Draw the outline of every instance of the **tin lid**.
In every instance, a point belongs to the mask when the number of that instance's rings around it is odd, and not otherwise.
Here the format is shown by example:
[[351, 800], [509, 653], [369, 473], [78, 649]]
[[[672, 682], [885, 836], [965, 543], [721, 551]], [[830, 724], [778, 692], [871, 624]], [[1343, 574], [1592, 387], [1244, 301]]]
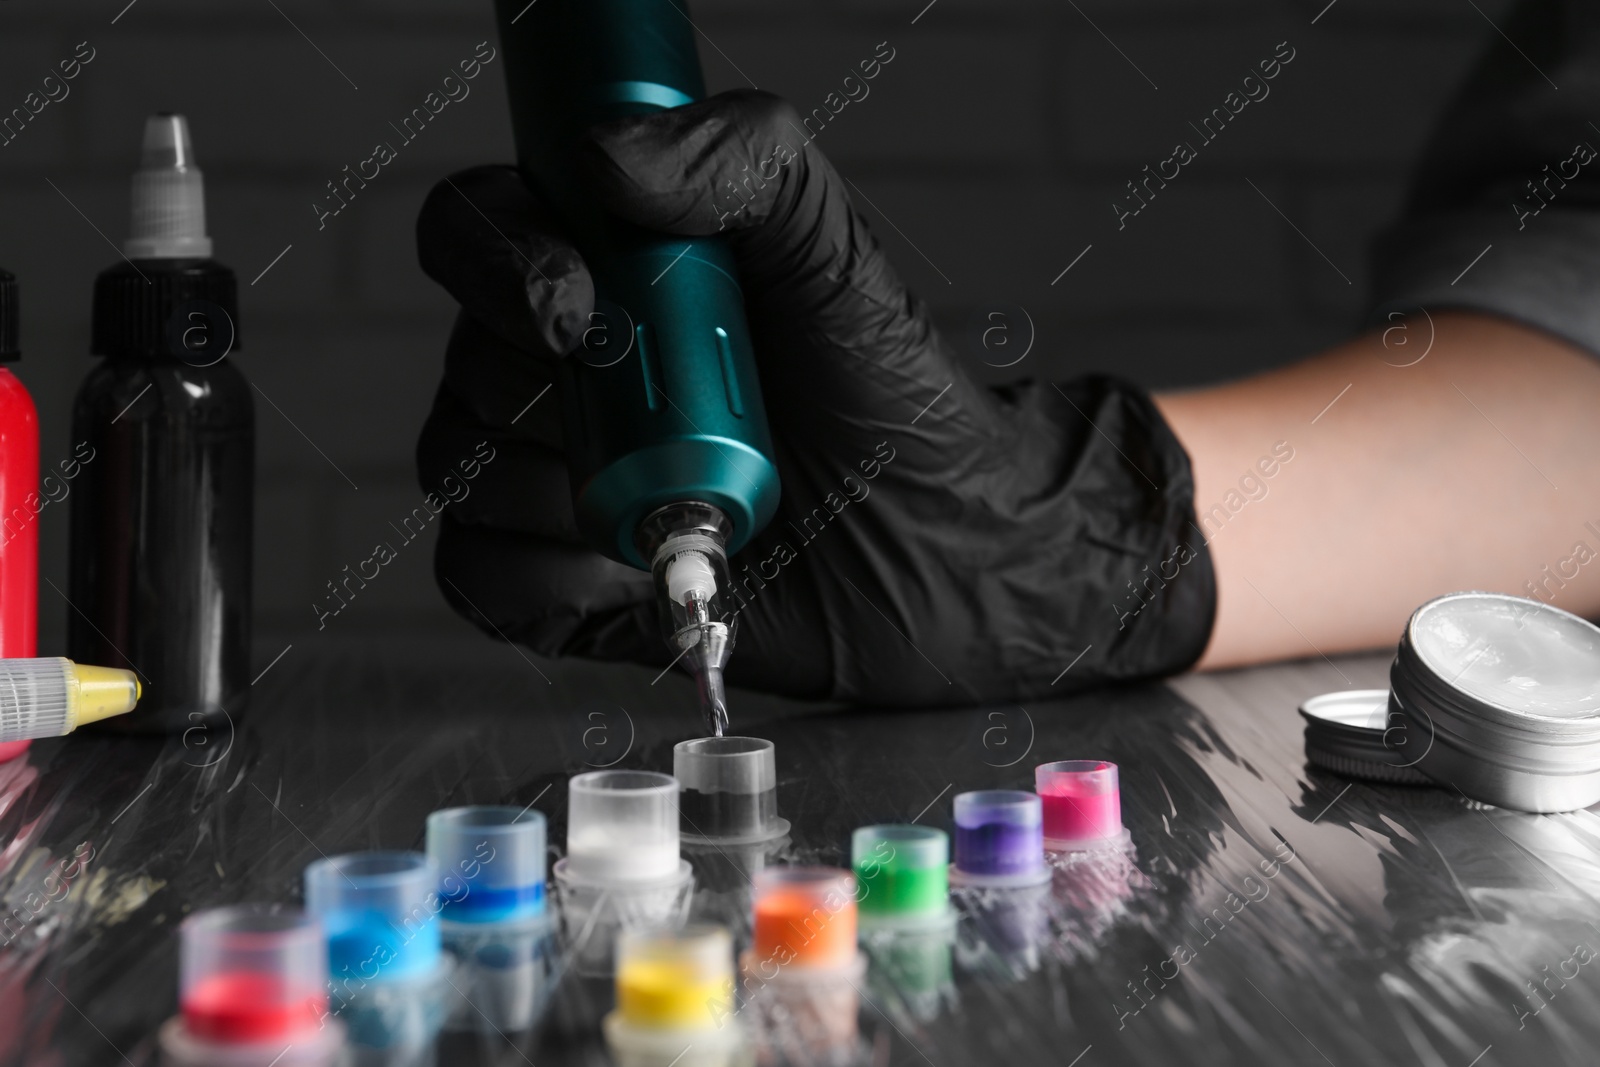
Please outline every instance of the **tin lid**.
[[1393, 745], [1384, 743], [1389, 730], [1389, 691], [1385, 689], [1332, 691], [1312, 698], [1300, 705], [1299, 712], [1305, 723], [1305, 749], [1310, 764], [1347, 776], [1396, 784], [1430, 784], [1431, 780], [1413, 766], [1417, 753], [1408, 750], [1403, 734], [1392, 737]]

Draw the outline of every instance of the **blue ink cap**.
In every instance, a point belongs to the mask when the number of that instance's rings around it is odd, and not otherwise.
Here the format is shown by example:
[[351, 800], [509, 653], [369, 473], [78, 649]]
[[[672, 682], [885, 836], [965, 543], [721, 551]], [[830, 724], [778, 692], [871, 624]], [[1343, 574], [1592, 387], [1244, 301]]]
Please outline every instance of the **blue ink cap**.
[[440, 948], [438, 876], [422, 853], [374, 851], [340, 855], [310, 863], [303, 874], [306, 912], [320, 918], [327, 933], [329, 972], [334, 981], [378, 982], [413, 979], [431, 974], [439, 964]]
[[543, 812], [506, 806], [469, 806], [434, 811], [427, 819], [426, 850], [438, 880], [436, 888], [443, 906], [442, 918], [453, 923], [490, 923], [523, 921], [544, 915], [545, 899], [547, 822]]

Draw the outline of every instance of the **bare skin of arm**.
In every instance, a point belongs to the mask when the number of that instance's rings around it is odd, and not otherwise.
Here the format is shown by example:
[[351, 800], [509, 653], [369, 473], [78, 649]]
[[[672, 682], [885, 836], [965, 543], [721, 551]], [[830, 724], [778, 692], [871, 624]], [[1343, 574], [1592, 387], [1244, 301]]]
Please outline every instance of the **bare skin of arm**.
[[[1467, 588], [1536, 597], [1590, 619], [1600, 612], [1600, 361], [1562, 340], [1498, 317], [1450, 312], [1414, 316], [1392, 329], [1364, 335], [1302, 363], [1223, 386], [1156, 396], [1158, 405], [1193, 460], [1197, 511], [1214, 562], [1218, 589], [1217, 620], [1199, 670], [1394, 645], [1411, 611], [1431, 597]], [[1293, 458], [1273, 464], [1275, 444]]]

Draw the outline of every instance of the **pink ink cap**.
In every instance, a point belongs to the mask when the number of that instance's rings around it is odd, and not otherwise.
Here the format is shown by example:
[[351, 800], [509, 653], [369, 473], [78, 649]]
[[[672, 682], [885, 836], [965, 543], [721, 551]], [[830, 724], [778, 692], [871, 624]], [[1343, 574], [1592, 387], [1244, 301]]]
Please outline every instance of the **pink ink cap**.
[[1070, 760], [1039, 765], [1035, 771], [1036, 790], [1042, 803], [1044, 847], [1047, 851], [1062, 852], [1091, 851], [1117, 847], [1126, 843], [1130, 838], [1122, 823], [1118, 771], [1116, 764], [1097, 760]]

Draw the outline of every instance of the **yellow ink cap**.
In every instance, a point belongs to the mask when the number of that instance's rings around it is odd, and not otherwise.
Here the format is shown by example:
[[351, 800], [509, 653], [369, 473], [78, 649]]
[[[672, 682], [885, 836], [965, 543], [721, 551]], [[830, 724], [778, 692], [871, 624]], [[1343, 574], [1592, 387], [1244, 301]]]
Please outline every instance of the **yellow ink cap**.
[[693, 925], [677, 930], [626, 930], [618, 940], [616, 989], [618, 1016], [629, 1027], [652, 1029], [693, 1030], [713, 1029], [733, 1011], [734, 982], [732, 940], [726, 928], [710, 925]]
[[85, 724], [132, 711], [142, 691], [136, 675], [129, 670], [76, 664], [66, 658], [27, 658], [19, 659], [0, 659], [0, 743], [64, 735]]

